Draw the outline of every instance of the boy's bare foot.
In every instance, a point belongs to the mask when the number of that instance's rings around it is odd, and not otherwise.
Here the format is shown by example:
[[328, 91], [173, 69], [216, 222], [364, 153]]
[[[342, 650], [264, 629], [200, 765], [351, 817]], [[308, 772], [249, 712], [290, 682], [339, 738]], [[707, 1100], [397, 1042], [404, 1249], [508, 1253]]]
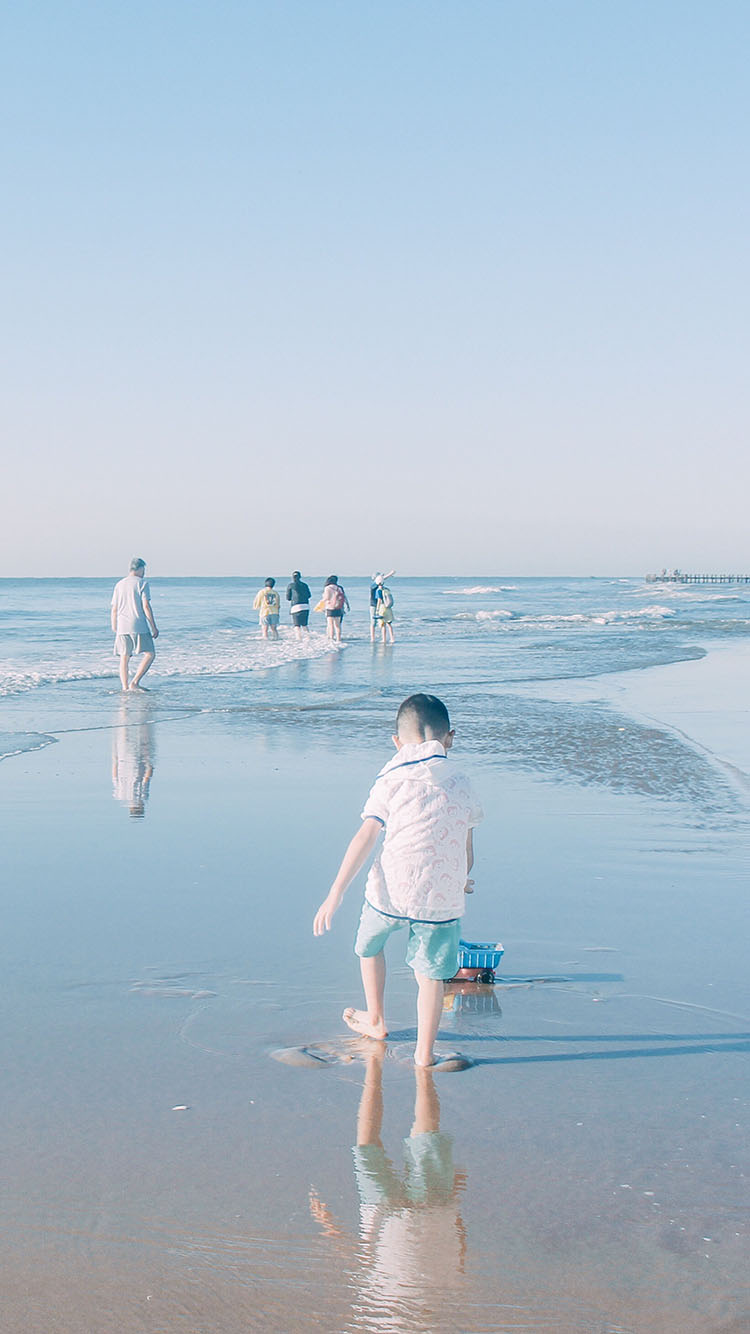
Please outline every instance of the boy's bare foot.
[[349, 1007], [344, 1010], [342, 1017], [347, 1026], [359, 1035], [378, 1040], [384, 1040], [389, 1035], [382, 1021], [376, 1024], [371, 1023], [367, 1012]]

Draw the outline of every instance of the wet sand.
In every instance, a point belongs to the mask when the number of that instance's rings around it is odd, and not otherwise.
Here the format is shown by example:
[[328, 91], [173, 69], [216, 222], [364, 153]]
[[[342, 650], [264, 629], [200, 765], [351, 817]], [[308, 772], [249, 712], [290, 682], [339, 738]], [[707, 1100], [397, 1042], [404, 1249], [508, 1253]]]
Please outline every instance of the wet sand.
[[748, 698], [748, 680], [750, 676], [750, 644], [733, 645], [718, 642], [709, 644], [706, 656], [696, 660], [568, 682], [544, 683], [541, 688], [546, 697], [580, 701], [605, 700], [617, 708], [671, 730], [693, 747], [709, 756], [739, 784], [743, 791], [750, 791], [750, 704]]
[[[473, 766], [488, 816], [477, 840], [476, 888], [464, 934], [505, 941], [499, 986], [453, 994], [446, 1006], [439, 1045], [471, 1056], [474, 1068], [417, 1085], [413, 1068], [414, 987], [396, 953], [389, 978], [391, 1034], [382, 1063], [346, 1033], [339, 1012], [359, 1000], [357, 963], [350, 951], [361, 897], [353, 887], [329, 937], [314, 941], [309, 927], [381, 758], [381, 747], [270, 717], [157, 719], [145, 702], [125, 728], [114, 704], [109, 728], [64, 736], [58, 744], [0, 765], [4, 812], [2, 965], [4, 1105], [0, 1142], [7, 1169], [0, 1209], [4, 1330], [98, 1334], [104, 1331], [384, 1330], [723, 1332], [747, 1329], [747, 1221], [750, 988], [746, 963], [747, 808], [719, 813], [512, 773], [486, 756]], [[689, 732], [687, 714], [666, 716], [693, 671], [692, 713], [742, 677], [742, 654], [731, 672], [728, 658], [657, 669], [663, 697], [629, 673], [629, 707]], [[272, 1059], [274, 1050], [307, 1045], [325, 1058], [300, 1068]], [[742, 769], [740, 753], [720, 757]]]

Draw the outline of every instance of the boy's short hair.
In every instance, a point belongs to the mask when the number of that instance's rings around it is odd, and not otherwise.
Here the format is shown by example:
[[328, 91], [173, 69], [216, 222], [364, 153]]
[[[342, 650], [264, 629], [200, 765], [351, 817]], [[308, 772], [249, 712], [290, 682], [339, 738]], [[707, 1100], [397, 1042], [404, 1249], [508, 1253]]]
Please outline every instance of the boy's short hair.
[[130, 562], [130, 572], [137, 572], [138, 570], [145, 569], [145, 561], [139, 557], [133, 557]]
[[265, 580], [265, 586], [273, 588], [275, 584], [275, 578], [270, 577]]
[[451, 728], [449, 715], [446, 707], [440, 699], [433, 695], [419, 693], [410, 696], [402, 702], [397, 714], [396, 725], [398, 735], [407, 731], [415, 731], [421, 736], [422, 740], [440, 738], [450, 732]]

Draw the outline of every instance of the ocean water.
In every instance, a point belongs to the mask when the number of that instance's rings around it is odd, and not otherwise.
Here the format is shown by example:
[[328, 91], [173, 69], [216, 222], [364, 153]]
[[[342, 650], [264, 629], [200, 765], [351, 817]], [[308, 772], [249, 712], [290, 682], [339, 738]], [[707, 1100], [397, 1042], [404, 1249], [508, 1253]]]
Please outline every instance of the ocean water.
[[[419, 688], [441, 694], [448, 703], [463, 742], [478, 755], [538, 774], [655, 796], [676, 796], [709, 809], [732, 799], [705, 757], [675, 736], [623, 720], [605, 703], [583, 705], [555, 697], [551, 685], [703, 657], [709, 645], [745, 642], [750, 636], [750, 588], [654, 585], [637, 578], [604, 579], [475, 577], [393, 578], [397, 642], [395, 647], [369, 643], [368, 579], [343, 577], [353, 610], [344, 620], [344, 644], [338, 648], [325, 638], [323, 616], [311, 613], [311, 635], [298, 642], [284, 610], [279, 642], [262, 641], [251, 602], [262, 578], [166, 579], [151, 577], [153, 606], [161, 630], [156, 661], [147, 679], [150, 724], [183, 711], [201, 713], [223, 725], [268, 720], [318, 731], [322, 745], [327, 736], [388, 725], [401, 698]], [[117, 724], [120, 691], [107, 616], [113, 579], [0, 580], [0, 756], [11, 757], [49, 744], [67, 731]], [[314, 597], [324, 580], [309, 578]]]

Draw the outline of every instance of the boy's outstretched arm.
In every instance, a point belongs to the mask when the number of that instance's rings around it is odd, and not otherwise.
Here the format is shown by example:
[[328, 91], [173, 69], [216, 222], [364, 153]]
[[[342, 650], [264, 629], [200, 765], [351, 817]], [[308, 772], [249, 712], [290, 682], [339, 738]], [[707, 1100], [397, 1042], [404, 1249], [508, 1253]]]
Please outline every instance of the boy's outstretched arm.
[[320, 906], [314, 918], [313, 929], [315, 935], [321, 935], [330, 928], [332, 919], [340, 904], [349, 885], [368, 858], [383, 827], [375, 818], [368, 817], [363, 822], [360, 828], [352, 839], [344, 855], [341, 865], [327, 897]]

